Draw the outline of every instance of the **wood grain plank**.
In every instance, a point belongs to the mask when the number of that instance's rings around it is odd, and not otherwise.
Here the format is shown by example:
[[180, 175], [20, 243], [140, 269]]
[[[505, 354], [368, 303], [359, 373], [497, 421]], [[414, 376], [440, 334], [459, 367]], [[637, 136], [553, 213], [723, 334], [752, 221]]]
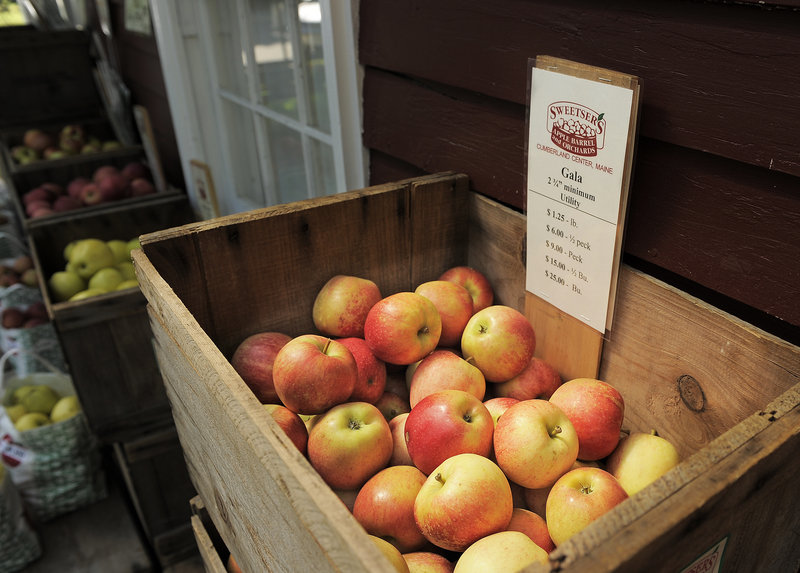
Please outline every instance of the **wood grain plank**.
[[672, 3], [617, 1], [601, 5], [583, 0], [570, 0], [556, 4], [544, 1], [506, 0], [489, 4], [475, 0], [438, 2], [379, 0], [361, 4], [359, 54], [364, 65], [453, 86], [522, 105], [526, 104], [526, 59], [545, 54], [607, 68], [640, 77], [643, 85], [641, 135], [651, 138], [800, 176], [800, 146], [795, 135], [794, 111], [800, 106], [800, 94], [792, 87], [800, 83], [800, 35], [800, 13], [796, 11], [718, 2], [682, 2]]

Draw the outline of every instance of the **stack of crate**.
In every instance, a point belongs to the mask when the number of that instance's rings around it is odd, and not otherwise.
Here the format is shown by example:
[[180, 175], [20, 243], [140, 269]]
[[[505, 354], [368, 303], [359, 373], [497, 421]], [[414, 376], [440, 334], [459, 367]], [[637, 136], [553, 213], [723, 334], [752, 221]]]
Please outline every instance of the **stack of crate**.
[[[64, 249], [69, 242], [85, 238], [129, 240], [144, 234], [194, 220], [185, 192], [167, 187], [149, 195], [127, 198], [33, 218], [26, 212], [23, 197], [28, 191], [48, 181], [63, 186], [78, 177], [90, 178], [103, 164], [121, 168], [132, 161], [148, 164], [148, 158], [139, 142], [126, 141], [110, 119], [96, 81], [89, 34], [75, 30], [45, 32], [31, 29], [0, 35], [0, 79], [9, 89], [0, 90], [0, 108], [13, 111], [0, 119], [0, 167], [7, 192], [7, 208], [21, 239], [34, 261], [43, 297], [90, 428], [115, 462], [128, 490], [138, 520], [163, 567], [197, 550], [191, 533], [189, 500], [195, 494], [184, 460], [156, 359], [146, 309], [147, 301], [139, 289], [122, 290], [74, 302], [55, 302], [47, 288], [47, 280], [54, 272], [65, 269]], [[12, 149], [21, 144], [25, 131], [34, 128], [53, 133], [67, 125], [80, 125], [101, 140], [116, 140], [118, 145], [97, 152], [21, 163], [13, 157]]]

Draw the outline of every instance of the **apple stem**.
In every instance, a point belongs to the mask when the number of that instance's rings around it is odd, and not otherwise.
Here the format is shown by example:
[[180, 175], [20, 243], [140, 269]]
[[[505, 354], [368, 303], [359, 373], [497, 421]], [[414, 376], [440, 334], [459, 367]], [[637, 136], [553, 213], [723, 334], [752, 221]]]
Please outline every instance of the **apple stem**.
[[323, 354], [327, 354], [328, 352], [329, 347], [332, 342], [332, 338], [328, 338], [322, 351]]
[[429, 330], [430, 329], [426, 326], [423, 327], [423, 328], [418, 331], [418, 335], [424, 335], [428, 334]]
[[562, 432], [562, 430], [561, 426], [555, 426], [551, 432], [550, 431], [550, 436], [553, 437], [554, 437]]
[[442, 476], [441, 473], [437, 473], [434, 477], [435, 480], [443, 484], [445, 483], [445, 481]]
[[656, 436], [658, 436], [659, 435], [657, 430], [654, 428], [650, 430], [650, 434]]

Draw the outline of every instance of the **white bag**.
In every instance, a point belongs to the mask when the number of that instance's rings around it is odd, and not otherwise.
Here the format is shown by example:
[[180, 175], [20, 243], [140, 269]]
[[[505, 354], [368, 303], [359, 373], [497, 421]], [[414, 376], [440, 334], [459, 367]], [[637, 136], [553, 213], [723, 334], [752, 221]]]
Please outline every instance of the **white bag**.
[[[12, 480], [35, 518], [40, 521], [46, 521], [73, 510], [95, 502], [106, 497], [107, 493], [98, 444], [96, 439], [89, 429], [85, 415], [80, 413], [64, 421], [21, 432], [17, 430], [4, 408], [0, 412], [0, 451], [3, 463]], [[0, 390], [3, 396], [3, 405], [10, 405], [13, 391], [23, 385], [48, 385], [62, 397], [76, 394], [70, 377], [40, 357], [35, 357], [48, 371], [29, 374], [23, 377], [13, 377], [3, 376], [8, 357], [19, 350], [12, 350], [5, 353], [0, 360]]]

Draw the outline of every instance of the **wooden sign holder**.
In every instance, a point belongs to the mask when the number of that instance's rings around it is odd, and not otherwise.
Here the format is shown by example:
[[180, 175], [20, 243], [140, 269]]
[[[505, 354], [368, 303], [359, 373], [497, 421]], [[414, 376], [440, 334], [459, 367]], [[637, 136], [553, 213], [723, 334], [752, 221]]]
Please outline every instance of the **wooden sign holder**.
[[[604, 335], [580, 320], [564, 312], [531, 292], [526, 290], [525, 313], [538, 335], [535, 355], [556, 367], [564, 380], [584, 377], [597, 378], [599, 374]], [[624, 220], [632, 169], [637, 125], [639, 81], [637, 77], [605, 69], [548, 56], [537, 56], [534, 67], [633, 90], [634, 94], [628, 136], [628, 141], [622, 180], [622, 189], [615, 247], [614, 266], [610, 291], [609, 316], [613, 316], [614, 304], [622, 249]]]

